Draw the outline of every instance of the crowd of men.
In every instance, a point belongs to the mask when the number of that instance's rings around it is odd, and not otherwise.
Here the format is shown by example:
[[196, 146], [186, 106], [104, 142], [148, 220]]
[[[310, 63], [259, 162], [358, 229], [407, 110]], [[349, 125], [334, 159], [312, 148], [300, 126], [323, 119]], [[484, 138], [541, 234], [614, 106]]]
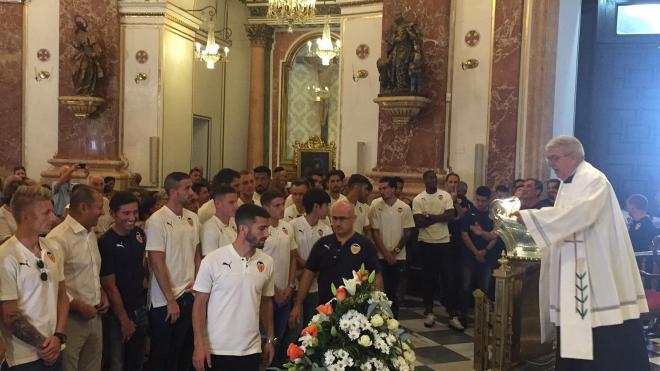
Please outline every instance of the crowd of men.
[[[166, 176], [162, 191], [148, 192], [139, 186], [139, 176], [133, 176], [128, 191], [114, 191], [115, 178], [88, 177], [88, 184], [72, 184], [74, 170], [90, 175], [84, 164], [61, 167], [59, 179], [51, 185], [38, 185], [28, 179], [22, 166], [4, 181], [0, 221], [0, 301], [5, 357], [10, 370], [176, 370], [256, 370], [262, 365], [284, 363], [287, 347], [316, 313], [316, 307], [332, 299], [331, 284], [338, 286], [363, 264], [378, 273], [377, 283], [392, 301], [394, 316], [398, 316], [412, 252], [419, 254], [423, 275], [420, 283], [425, 309], [424, 325], [431, 328], [437, 320], [433, 305], [438, 296], [449, 315], [448, 325], [459, 332], [466, 328], [473, 289], [478, 288], [492, 296], [492, 272], [504, 246], [495, 234], [489, 212], [490, 200], [517, 195], [524, 210], [554, 206], [560, 180], [517, 179], [512, 188], [502, 184], [493, 191], [484, 185], [476, 188], [473, 201], [468, 200], [468, 187], [454, 172], [440, 178], [432, 169], [422, 174], [425, 190], [411, 200], [403, 194], [404, 180], [399, 177], [382, 177], [375, 184], [359, 173], [346, 178], [341, 169], [288, 181], [286, 169], [260, 166], [250, 171], [220, 170], [209, 183], [198, 168]], [[626, 201], [631, 221], [631, 232], [641, 235], [649, 223], [646, 199], [635, 194]]]

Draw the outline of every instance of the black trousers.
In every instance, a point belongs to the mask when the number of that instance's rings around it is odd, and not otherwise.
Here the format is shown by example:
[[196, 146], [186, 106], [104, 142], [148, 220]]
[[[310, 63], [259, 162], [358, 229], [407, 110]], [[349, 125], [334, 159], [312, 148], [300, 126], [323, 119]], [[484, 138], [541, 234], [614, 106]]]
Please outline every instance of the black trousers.
[[405, 260], [397, 260], [394, 264], [390, 265], [385, 259], [380, 259], [381, 274], [383, 278], [384, 291], [390, 301], [392, 301], [392, 311], [395, 318], [398, 318], [400, 305], [399, 300], [400, 294], [399, 290], [401, 281], [405, 272]]
[[438, 288], [438, 278], [442, 276], [442, 301], [445, 306], [448, 313], [452, 317], [457, 315], [458, 295], [458, 286], [456, 282], [456, 271], [458, 263], [455, 256], [451, 243], [430, 243], [419, 241], [418, 244], [423, 260], [422, 271], [423, 269], [423, 298], [424, 304], [427, 309], [432, 308], [434, 296]]
[[180, 311], [180, 316], [174, 324], [164, 320], [167, 315], [167, 307], [165, 306], [151, 309], [149, 315], [150, 341], [151, 340], [149, 359], [145, 369], [148, 371], [189, 371], [192, 367], [193, 340], [192, 323], [192, 308], [194, 297], [190, 293], [181, 295], [177, 300]]
[[211, 361], [212, 367], [206, 366], [206, 371], [258, 371], [261, 363], [261, 353], [254, 354], [243, 356], [233, 356], [211, 355]]
[[557, 328], [557, 345], [555, 371], [644, 371], [650, 369], [649, 359], [646, 350], [641, 321], [637, 319], [631, 319], [619, 325], [597, 327], [592, 329], [593, 337], [593, 360], [585, 360], [564, 358], [560, 358], [560, 327]]

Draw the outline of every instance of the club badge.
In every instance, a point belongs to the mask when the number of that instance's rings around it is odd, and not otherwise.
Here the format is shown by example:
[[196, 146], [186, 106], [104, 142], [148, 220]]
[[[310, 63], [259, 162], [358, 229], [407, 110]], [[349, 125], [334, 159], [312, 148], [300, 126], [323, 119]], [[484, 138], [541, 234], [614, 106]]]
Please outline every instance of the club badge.
[[361, 246], [359, 244], [355, 243], [351, 245], [350, 248], [351, 253], [355, 255], [359, 253], [361, 249]]
[[56, 263], [56, 259], [55, 255], [50, 252], [47, 252], [48, 257], [51, 261], [52, 263]]
[[137, 241], [141, 244], [145, 243], [144, 242], [144, 240], [140, 232], [136, 232], [136, 233], [135, 237]]
[[443, 196], [441, 193], [439, 196], [438, 194], [438, 199], [441, 200], [443, 200]]
[[323, 237], [323, 231], [324, 230], [320, 229], [318, 231], [320, 237]]
[[398, 213], [402, 213], [403, 212], [403, 208], [401, 207], [400, 207], [397, 209]]
[[285, 235], [288, 235], [288, 229], [287, 231], [286, 227], [282, 227], [282, 231], [283, 231]]
[[263, 272], [265, 268], [265, 266], [263, 262], [259, 261], [257, 263], [257, 268], [259, 272]]
[[187, 218], [187, 221], [190, 226], [193, 227], [194, 223], [193, 225], [193, 221], [192, 218]]

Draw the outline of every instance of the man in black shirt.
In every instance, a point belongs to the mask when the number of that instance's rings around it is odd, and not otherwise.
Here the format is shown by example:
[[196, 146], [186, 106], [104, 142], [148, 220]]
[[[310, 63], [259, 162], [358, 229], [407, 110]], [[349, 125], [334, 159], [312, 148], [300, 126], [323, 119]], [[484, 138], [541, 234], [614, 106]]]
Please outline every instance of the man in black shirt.
[[148, 313], [144, 288], [144, 280], [146, 273], [144, 264], [145, 242], [145, 233], [135, 225], [139, 215], [138, 200], [129, 192], [121, 191], [115, 193], [110, 201], [110, 208], [114, 223], [110, 229], [100, 237], [98, 244], [102, 260], [101, 269], [101, 285], [108, 294], [112, 309], [103, 317], [104, 357], [109, 371], [141, 371], [144, 360]]
[[548, 179], [545, 184], [545, 190], [547, 197], [539, 202], [537, 205], [540, 208], [549, 207], [553, 207], [557, 196], [560, 184], [560, 180], [556, 179]]
[[632, 194], [626, 201], [626, 210], [632, 219], [629, 228], [629, 233], [634, 251], [647, 251], [650, 249], [650, 245], [654, 237], [660, 234], [653, 224], [651, 219], [647, 212], [648, 201], [646, 197], [640, 194]]
[[318, 276], [318, 283], [319, 303], [325, 303], [332, 299], [331, 286], [332, 282], [337, 287], [343, 285], [343, 278], [349, 279], [353, 277], [353, 271], [358, 271], [363, 263], [368, 271], [377, 271], [375, 285], [382, 291], [382, 281], [376, 248], [372, 242], [364, 236], [353, 231], [353, 227], [356, 217], [352, 204], [347, 201], [339, 201], [331, 208], [333, 234], [320, 238], [314, 245], [306, 262], [306, 266], [299, 287], [295, 303], [289, 318], [289, 323], [292, 328], [298, 325], [301, 317], [301, 309], [305, 298], [314, 279]]

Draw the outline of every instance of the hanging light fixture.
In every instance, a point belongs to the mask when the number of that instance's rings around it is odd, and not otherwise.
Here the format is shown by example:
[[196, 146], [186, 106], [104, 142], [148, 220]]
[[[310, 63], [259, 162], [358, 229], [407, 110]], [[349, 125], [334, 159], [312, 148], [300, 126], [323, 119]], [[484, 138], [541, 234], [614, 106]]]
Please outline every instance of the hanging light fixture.
[[[341, 48], [341, 43], [338, 39], [333, 45], [330, 29], [329, 21], [329, 17], [326, 16], [322, 36], [321, 38], [317, 39], [317, 47], [315, 53], [322, 61], [322, 65], [327, 66], [329, 65], [331, 60], [340, 54]], [[308, 49], [311, 49], [311, 46], [308, 42]]]
[[268, 17], [288, 25], [288, 32], [292, 33], [294, 24], [304, 24], [309, 19], [316, 15], [316, 0], [268, 0]]
[[[228, 57], [229, 47], [225, 46], [221, 53], [220, 49], [220, 45], [216, 43], [215, 36], [215, 26], [214, 17], [216, 14], [216, 8], [213, 6], [208, 6], [200, 9], [191, 9], [186, 11], [195, 12], [207, 12], [210, 18], [208, 25], [207, 41], [205, 46], [198, 42], [195, 42], [195, 58], [206, 63], [208, 69], [214, 69], [216, 62], [226, 62]], [[232, 32], [230, 28], [226, 27], [220, 31], [220, 37], [227, 44], [231, 45], [231, 36]], [[225, 3], [225, 23], [227, 20], [227, 8]]]

